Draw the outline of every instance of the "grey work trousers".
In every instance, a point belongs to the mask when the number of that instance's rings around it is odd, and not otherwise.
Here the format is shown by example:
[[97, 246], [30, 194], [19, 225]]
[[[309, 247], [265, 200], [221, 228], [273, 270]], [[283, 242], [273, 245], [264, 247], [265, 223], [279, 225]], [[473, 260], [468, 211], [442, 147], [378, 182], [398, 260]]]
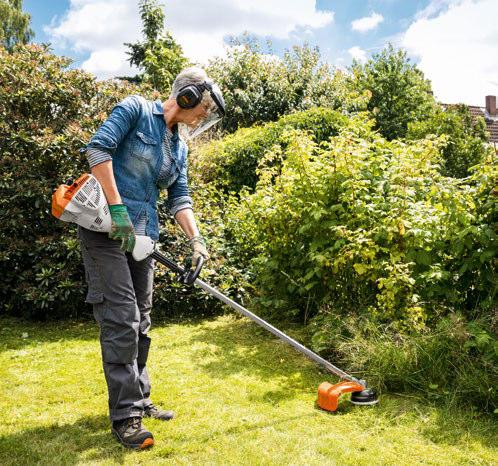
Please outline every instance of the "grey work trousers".
[[100, 338], [103, 366], [108, 392], [110, 419], [114, 421], [129, 417], [142, 416], [144, 407], [150, 404], [150, 383], [146, 365], [151, 340], [148, 334], [151, 324], [150, 313], [152, 305], [152, 298], [154, 267], [154, 260], [150, 257], [138, 262], [133, 259], [130, 253], [126, 253], [121, 250], [119, 241], [111, 240], [106, 233], [97, 233], [78, 226], [78, 231], [88, 288], [86, 302], [93, 305], [93, 311], [100, 328]]

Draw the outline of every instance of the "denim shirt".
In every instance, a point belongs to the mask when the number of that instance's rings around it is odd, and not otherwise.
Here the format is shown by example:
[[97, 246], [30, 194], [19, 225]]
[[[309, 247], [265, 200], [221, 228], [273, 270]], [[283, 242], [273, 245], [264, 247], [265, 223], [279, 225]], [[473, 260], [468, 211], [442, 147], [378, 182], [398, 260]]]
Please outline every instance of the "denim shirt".
[[[114, 177], [123, 202], [127, 207], [132, 222], [135, 226], [143, 214], [146, 214], [146, 234], [156, 241], [159, 236], [159, 228], [157, 210], [157, 202], [159, 195], [158, 179], [163, 160], [162, 143], [166, 129], [162, 102], [158, 100], [153, 102], [135, 94], [126, 98], [114, 107], [107, 120], [101, 125], [84, 150], [94, 148], [107, 152], [112, 156]], [[171, 213], [176, 213], [178, 206], [187, 203], [191, 204], [189, 193], [187, 175], [187, 145], [178, 135], [177, 130], [172, 137], [172, 163], [171, 176], [176, 179], [168, 188], [168, 200], [167, 205]]]

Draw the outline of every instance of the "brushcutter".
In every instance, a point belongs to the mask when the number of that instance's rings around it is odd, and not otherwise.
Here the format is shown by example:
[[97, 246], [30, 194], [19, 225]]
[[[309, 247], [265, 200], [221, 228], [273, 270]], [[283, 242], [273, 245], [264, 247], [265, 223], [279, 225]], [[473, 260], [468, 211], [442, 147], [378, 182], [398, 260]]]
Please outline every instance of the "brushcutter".
[[[342, 379], [339, 383], [333, 384], [326, 382], [319, 384], [317, 404], [321, 408], [328, 411], [335, 411], [338, 407], [339, 397], [345, 393], [351, 393], [351, 402], [356, 405], [373, 405], [379, 401], [375, 390], [367, 387], [365, 380], [357, 379], [334, 365], [245, 308], [198, 278], [203, 264], [202, 258], [198, 262], [195, 270], [181, 267], [163, 255], [156, 247], [155, 241], [146, 236], [137, 235], [132, 255], [136, 261], [141, 261], [150, 256], [177, 274], [183, 283], [194, 284], [248, 318], [329, 371]], [[89, 174], [84, 174], [70, 185], [64, 184], [59, 186], [52, 196], [52, 211], [53, 215], [63, 221], [75, 223], [87, 229], [99, 232], [109, 232], [111, 227], [111, 220], [108, 206], [102, 189], [96, 178]]]

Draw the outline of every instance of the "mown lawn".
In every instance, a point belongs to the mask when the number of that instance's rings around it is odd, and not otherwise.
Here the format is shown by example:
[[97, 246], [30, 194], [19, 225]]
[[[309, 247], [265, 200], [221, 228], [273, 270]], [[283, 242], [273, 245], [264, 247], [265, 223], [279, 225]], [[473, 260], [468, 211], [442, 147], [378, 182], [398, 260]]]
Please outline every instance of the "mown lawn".
[[498, 464], [496, 419], [468, 411], [458, 411], [427, 404], [423, 399], [408, 395], [384, 394], [376, 407], [360, 408], [344, 402], [334, 415], [315, 408], [316, 388], [322, 380], [334, 380], [303, 357], [245, 319], [224, 316], [213, 319], [156, 324], [152, 332], [153, 342], [149, 366], [153, 384], [153, 401], [177, 412], [176, 419], [168, 423], [147, 419], [146, 426], [155, 434], [156, 444], [150, 451], [136, 452], [122, 448], [110, 434], [107, 413], [106, 389], [101, 367], [97, 328], [93, 323], [23, 323], [10, 319], [0, 319], [0, 407], [2, 415], [0, 426], [0, 465], [41, 464], [196, 464], [318, 465], [427, 464]]

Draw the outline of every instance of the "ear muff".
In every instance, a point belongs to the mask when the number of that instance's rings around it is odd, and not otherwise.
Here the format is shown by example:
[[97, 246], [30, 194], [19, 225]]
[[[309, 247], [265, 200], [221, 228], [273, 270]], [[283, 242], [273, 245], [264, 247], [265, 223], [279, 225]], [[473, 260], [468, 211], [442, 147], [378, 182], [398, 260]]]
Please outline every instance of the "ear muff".
[[184, 109], [190, 109], [195, 107], [201, 102], [202, 98], [202, 93], [204, 89], [200, 90], [198, 86], [194, 85], [188, 85], [180, 90], [176, 98], [176, 101], [179, 106]]

